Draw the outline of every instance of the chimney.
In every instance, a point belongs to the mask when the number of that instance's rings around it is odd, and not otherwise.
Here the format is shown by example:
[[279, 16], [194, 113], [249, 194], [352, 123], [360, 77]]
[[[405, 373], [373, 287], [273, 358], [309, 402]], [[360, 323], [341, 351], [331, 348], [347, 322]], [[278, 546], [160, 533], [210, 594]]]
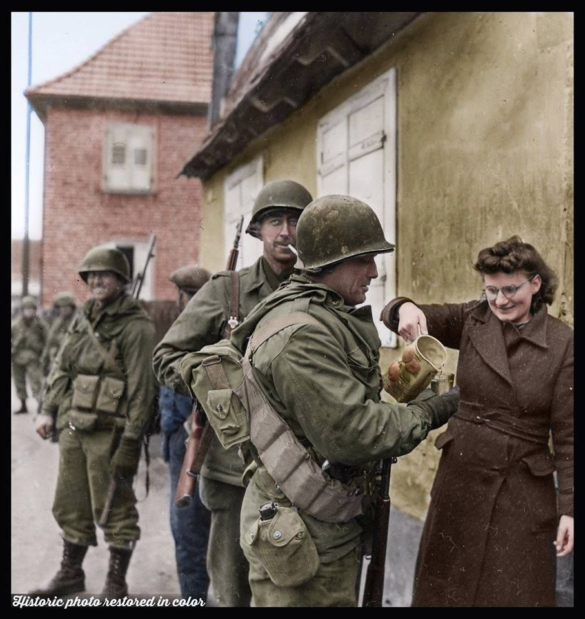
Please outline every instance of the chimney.
[[227, 93], [234, 71], [234, 64], [236, 52], [237, 36], [239, 17], [239, 12], [216, 12], [213, 39], [214, 60], [212, 96], [208, 114], [208, 123], [210, 128], [214, 125], [220, 114], [222, 101]]

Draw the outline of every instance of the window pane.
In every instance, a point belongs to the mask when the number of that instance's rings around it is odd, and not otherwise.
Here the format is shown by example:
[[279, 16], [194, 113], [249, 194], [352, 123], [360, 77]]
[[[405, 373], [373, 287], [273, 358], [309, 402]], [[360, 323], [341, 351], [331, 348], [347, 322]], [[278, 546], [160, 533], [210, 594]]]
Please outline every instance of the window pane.
[[113, 145], [112, 154], [112, 164], [119, 165], [124, 165], [125, 159], [126, 145], [123, 143], [117, 143]]
[[135, 149], [134, 152], [134, 161], [135, 165], [141, 165], [143, 166], [147, 164], [147, 150], [145, 149]]

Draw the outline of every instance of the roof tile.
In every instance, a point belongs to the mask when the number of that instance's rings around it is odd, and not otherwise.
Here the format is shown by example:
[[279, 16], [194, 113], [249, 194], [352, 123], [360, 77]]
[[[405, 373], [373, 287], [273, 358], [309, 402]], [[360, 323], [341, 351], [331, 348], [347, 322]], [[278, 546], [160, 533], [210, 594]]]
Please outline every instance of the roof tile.
[[101, 98], [117, 98], [194, 103], [210, 101], [213, 69], [213, 53], [211, 41], [213, 32], [214, 12], [155, 12], [116, 36], [87, 60], [66, 73], [50, 81], [27, 90], [25, 95], [79, 96]]

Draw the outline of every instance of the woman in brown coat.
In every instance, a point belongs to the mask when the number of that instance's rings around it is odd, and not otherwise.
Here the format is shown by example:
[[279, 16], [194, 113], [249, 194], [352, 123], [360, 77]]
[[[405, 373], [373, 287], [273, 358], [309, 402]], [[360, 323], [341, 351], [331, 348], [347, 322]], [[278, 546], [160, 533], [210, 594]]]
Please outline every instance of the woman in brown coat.
[[[413, 606], [555, 606], [556, 557], [571, 553], [573, 546], [573, 330], [548, 314], [546, 304], [552, 303], [558, 282], [556, 276], [533, 247], [516, 236], [481, 251], [474, 269], [480, 272], [484, 286], [484, 300], [460, 304], [418, 305], [406, 298], [394, 299], [382, 312], [383, 323], [406, 339], [415, 339], [418, 329], [436, 337], [446, 346], [460, 350], [457, 377], [462, 399], [458, 411], [450, 420], [446, 431], [437, 438], [436, 447], [443, 451], [431, 494], [431, 502], [423, 533], [416, 567]], [[549, 430], [553, 434], [554, 456], [549, 451]], [[553, 474], [557, 469], [559, 492], [557, 499]]]

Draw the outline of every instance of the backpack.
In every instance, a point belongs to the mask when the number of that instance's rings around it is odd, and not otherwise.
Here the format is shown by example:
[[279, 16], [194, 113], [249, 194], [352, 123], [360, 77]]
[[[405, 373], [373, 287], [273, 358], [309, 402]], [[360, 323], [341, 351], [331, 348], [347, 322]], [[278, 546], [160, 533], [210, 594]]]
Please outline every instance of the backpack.
[[255, 377], [250, 357], [261, 344], [284, 328], [294, 325], [312, 324], [326, 330], [324, 325], [306, 312], [298, 311], [276, 317], [255, 331], [250, 338], [245, 355], [227, 339], [204, 347], [198, 352], [188, 354], [181, 362], [181, 376], [201, 406], [220, 443], [225, 449], [250, 442], [254, 445], [265, 468], [293, 504], [324, 522], [346, 522], [363, 513], [362, 496], [356, 489], [331, 478], [317, 464], [265, 397]]

